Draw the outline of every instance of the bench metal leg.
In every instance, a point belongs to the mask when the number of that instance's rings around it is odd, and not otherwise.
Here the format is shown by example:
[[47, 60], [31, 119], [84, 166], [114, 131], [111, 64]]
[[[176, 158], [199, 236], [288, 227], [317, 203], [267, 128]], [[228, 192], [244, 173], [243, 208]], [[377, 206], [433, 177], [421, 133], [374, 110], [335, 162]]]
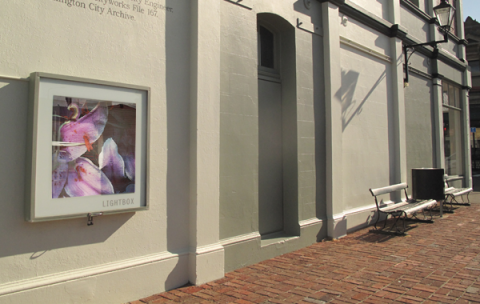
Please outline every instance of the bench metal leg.
[[[395, 222], [398, 221], [397, 217], [394, 215], [390, 213], [386, 213], [386, 218], [385, 218], [383, 227], [380, 229], [385, 229], [389, 217], [390, 215], [392, 219], [396, 219]], [[374, 223], [375, 230], [379, 230], [379, 227], [378, 229], [377, 225], [380, 220], [381, 214], [382, 214], [381, 212], [377, 212], [377, 218], [375, 224]]]
[[[387, 215], [382, 229], [381, 233], [390, 234], [401, 235], [405, 235], [407, 230], [406, 225], [406, 221], [420, 222], [425, 223], [434, 223], [433, 218], [432, 211], [430, 207], [428, 210], [428, 215], [424, 212], [427, 211], [422, 209], [423, 219], [418, 218], [416, 213], [412, 214], [409, 216], [403, 211], [396, 214], [391, 213]], [[387, 224], [388, 216], [390, 215], [393, 221], [392, 225], [388, 229], [388, 231], [382, 230], [386, 228]], [[378, 229], [375, 224], [375, 229], [378, 230]], [[401, 220], [401, 224], [399, 223]]]
[[[386, 216], [383, 227], [382, 229], [377, 228], [377, 224], [380, 218], [380, 212], [378, 215], [377, 220], [374, 226], [377, 233], [388, 234], [401, 235], [405, 235], [406, 228], [405, 223], [406, 216], [405, 212], [401, 211], [403, 212], [397, 212], [396, 214], [392, 213], [387, 213]], [[389, 216], [390, 216], [393, 221], [392, 225], [385, 232], [385, 228], [387, 228], [387, 223]], [[399, 221], [402, 220], [402, 227], [399, 227]]]
[[396, 216], [392, 214], [392, 218], [393, 216], [395, 219], [394, 223], [393, 223], [391, 228], [392, 230], [395, 226], [395, 233], [398, 234], [405, 234], [405, 221], [403, 216], [403, 219], [402, 223], [403, 228], [403, 232], [400, 231], [398, 227], [398, 222], [401, 218], [402, 220], [402, 214], [396, 215]]
[[458, 202], [455, 197], [451, 195], [451, 199], [450, 204], [452, 205], [467, 206], [471, 206], [469, 199], [469, 196], [470, 192], [466, 193], [467, 198], [467, 202], [466, 203], [463, 196], [466, 194], [462, 195], [461, 196], [462, 202]]
[[[381, 214], [381, 213], [377, 211], [377, 218], [375, 224], [374, 223], [375, 230], [378, 230], [377, 225], [378, 222], [380, 218]], [[388, 219], [388, 215], [387, 213], [387, 218], [385, 219]]]

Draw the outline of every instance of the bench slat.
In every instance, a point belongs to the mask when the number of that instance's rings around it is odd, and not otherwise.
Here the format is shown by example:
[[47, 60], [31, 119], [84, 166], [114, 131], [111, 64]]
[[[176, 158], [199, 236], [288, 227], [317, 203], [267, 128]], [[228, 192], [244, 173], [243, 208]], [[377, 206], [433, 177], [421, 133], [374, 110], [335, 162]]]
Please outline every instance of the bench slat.
[[472, 191], [474, 190], [471, 188], [455, 188], [451, 193], [447, 193], [454, 196], [455, 197], [463, 195]]
[[416, 203], [411, 203], [411, 208], [408, 208], [406, 211], [405, 209], [406, 214], [412, 214], [423, 209], [429, 208], [437, 203], [435, 200], [425, 200], [427, 201], [423, 201]]
[[379, 208], [379, 211], [384, 212], [401, 211], [400, 209], [404, 206], [408, 205], [410, 203], [406, 202], [401, 202], [397, 203], [393, 203], [385, 207]]
[[391, 185], [386, 187], [371, 189], [369, 189], [372, 194], [372, 196], [375, 196], [389, 193], [395, 191], [401, 190], [407, 188], [407, 184], [405, 183], [401, 183], [399, 184]]
[[423, 209], [428, 208], [438, 203], [434, 200], [422, 200], [424, 201], [412, 202], [402, 202], [390, 205], [379, 209], [380, 212], [391, 213], [404, 211], [407, 214], [411, 214]]
[[457, 188], [451, 187], [445, 188], [445, 191], [444, 191], [446, 195], [449, 194], [454, 193], [456, 189]]
[[[446, 187], [445, 192], [446, 195], [450, 195], [454, 197], [463, 195], [473, 191], [473, 189], [471, 188], [460, 188], [450, 187], [448, 183], [452, 181], [460, 180], [464, 178], [462, 177], [457, 177], [459, 176], [451, 177], [445, 174], [444, 178]], [[448, 189], [447, 187], [448, 185]]]

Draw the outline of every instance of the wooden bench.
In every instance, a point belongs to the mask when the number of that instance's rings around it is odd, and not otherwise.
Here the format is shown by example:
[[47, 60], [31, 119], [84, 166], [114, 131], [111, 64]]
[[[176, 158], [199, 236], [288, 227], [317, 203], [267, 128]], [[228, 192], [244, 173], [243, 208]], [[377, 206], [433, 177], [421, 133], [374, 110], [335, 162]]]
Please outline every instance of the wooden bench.
[[[375, 201], [377, 209], [377, 219], [374, 226], [376, 231], [380, 231], [377, 227], [378, 221], [384, 213], [386, 216], [384, 226], [381, 232], [391, 233], [391, 231], [395, 226], [395, 234], [405, 234], [406, 229], [405, 225], [405, 221], [409, 220], [421, 222], [433, 223], [431, 211], [430, 214], [430, 219], [426, 220], [425, 211], [426, 210], [432, 211], [430, 209], [437, 204], [437, 200], [414, 200], [408, 199], [407, 189], [408, 187], [406, 183], [401, 183], [380, 188], [370, 189], [371, 195], [375, 197]], [[397, 191], [401, 191], [403, 189], [406, 199], [407, 200], [395, 203], [381, 205], [381, 201], [379, 201], [378, 196], [386, 194], [390, 194]], [[394, 220], [390, 231], [382, 231], [386, 226], [388, 216], [391, 216]], [[419, 211], [422, 211], [424, 218], [420, 219], [416, 216]], [[398, 224], [399, 219], [403, 221], [403, 229], [399, 229]]]
[[[453, 205], [457, 205], [470, 206], [469, 195], [473, 190], [472, 188], [459, 188], [451, 187], [449, 186], [449, 182], [461, 179], [460, 177], [450, 177], [447, 175], [445, 175], [445, 193], [446, 197], [445, 202], [446, 204], [450, 204], [450, 209], [452, 209]], [[459, 197], [461, 198], [461, 202], [457, 201], [458, 196]], [[464, 196], [466, 193], [466, 200], [468, 201], [465, 201]]]

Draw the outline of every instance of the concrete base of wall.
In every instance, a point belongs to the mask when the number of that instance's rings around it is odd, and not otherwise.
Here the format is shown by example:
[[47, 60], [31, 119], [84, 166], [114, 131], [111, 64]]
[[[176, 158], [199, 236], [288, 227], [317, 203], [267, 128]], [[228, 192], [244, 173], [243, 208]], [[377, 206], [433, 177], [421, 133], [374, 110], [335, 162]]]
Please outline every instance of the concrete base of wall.
[[103, 265], [80, 270], [29, 279], [0, 285], [0, 303], [5, 304], [28, 303], [32, 304], [55, 303], [108, 303], [117, 304], [131, 301], [180, 286], [188, 283], [188, 253], [182, 254], [162, 253]]
[[347, 232], [347, 219], [345, 215], [341, 214], [342, 215], [338, 215], [333, 218], [327, 220], [328, 232], [328, 238], [331, 239], [337, 239], [346, 236]]
[[375, 206], [369, 206], [359, 209], [353, 209], [346, 212], [347, 223], [346, 228], [347, 226], [347, 233], [349, 233], [365, 227], [374, 224], [376, 219], [377, 214]]
[[203, 284], [217, 279], [223, 278], [225, 273], [224, 266], [224, 248], [219, 244], [215, 245], [196, 249], [198, 250], [194, 253], [190, 253], [189, 273], [189, 277], [190, 283], [197, 285]]
[[256, 232], [236, 237], [223, 240], [221, 242], [225, 250], [225, 271], [228, 272], [243, 267], [290, 252], [306, 247], [326, 237], [326, 228], [322, 220], [316, 219], [313, 219], [300, 222], [300, 236], [293, 236], [285, 235], [274, 238], [276, 239], [263, 240], [259, 233]]
[[345, 236], [349, 233], [373, 224], [376, 219], [376, 205], [368, 205], [363, 207], [347, 210], [343, 214], [332, 221], [330, 228], [333, 234], [328, 236], [328, 237], [332, 239], [337, 239]]

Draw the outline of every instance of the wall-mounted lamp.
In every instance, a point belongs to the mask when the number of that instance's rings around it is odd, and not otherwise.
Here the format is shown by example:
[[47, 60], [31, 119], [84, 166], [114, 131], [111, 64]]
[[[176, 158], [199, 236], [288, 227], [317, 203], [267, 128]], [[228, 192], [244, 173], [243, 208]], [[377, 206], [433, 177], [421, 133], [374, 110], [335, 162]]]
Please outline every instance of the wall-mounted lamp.
[[[433, 18], [433, 21], [437, 20], [440, 25], [440, 30], [444, 35], [444, 39], [440, 41], [433, 41], [424, 43], [409, 45], [404, 44], [403, 48], [405, 60], [405, 73], [404, 84], [406, 88], [408, 85], [409, 79], [408, 62], [410, 58], [415, 51], [415, 47], [421, 46], [428, 45], [436, 49], [438, 44], [448, 42], [448, 32], [449, 32], [454, 18], [455, 8], [447, 2], [449, 0], [441, 0], [441, 3], [433, 8], [436, 18]], [[408, 55], [408, 49], [413, 49], [409, 57]]]

